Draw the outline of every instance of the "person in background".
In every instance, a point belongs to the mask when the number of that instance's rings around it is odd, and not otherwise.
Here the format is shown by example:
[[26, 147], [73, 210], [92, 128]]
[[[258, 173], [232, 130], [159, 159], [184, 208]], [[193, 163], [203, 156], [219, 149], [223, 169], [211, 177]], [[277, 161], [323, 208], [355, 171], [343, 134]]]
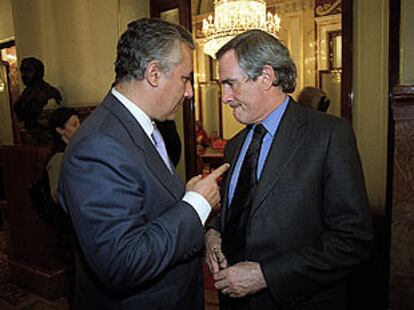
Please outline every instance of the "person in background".
[[49, 160], [46, 167], [48, 174], [51, 196], [54, 202], [58, 204], [57, 192], [60, 170], [64, 152], [67, 144], [80, 125], [79, 113], [73, 108], [61, 107], [54, 110], [51, 114], [48, 121], [49, 133], [52, 139], [52, 148]]
[[144, 309], [195, 310], [204, 308], [202, 264], [204, 241], [203, 226], [213, 207], [218, 206], [220, 199], [217, 178], [228, 169], [228, 164], [223, 165], [206, 177], [196, 176], [183, 186], [167, 153], [164, 141], [155, 123], [174, 119], [179, 106], [188, 98], [193, 96], [191, 81], [194, 43], [191, 34], [179, 25], [156, 19], [143, 18], [130, 23], [118, 42], [117, 57], [115, 64], [116, 77], [112, 88], [103, 101], [83, 123], [66, 148], [59, 185], [59, 199], [72, 221], [79, 245], [74, 309], [127, 310]]
[[67, 216], [59, 204], [57, 193], [58, 182], [64, 153], [66, 146], [77, 130], [80, 125], [79, 113], [73, 108], [63, 107], [59, 107], [53, 111], [49, 117], [48, 125], [50, 135], [52, 139], [52, 147], [49, 159], [46, 168], [49, 184], [51, 198], [55, 203], [52, 221], [52, 225], [55, 231], [61, 238], [63, 246], [62, 246], [65, 265], [65, 270], [66, 294], [70, 308], [74, 301], [75, 276], [76, 270], [75, 254], [76, 242], [72, 226]]
[[259, 30], [252, 30], [237, 36], [222, 47], [217, 54], [220, 81], [222, 85], [224, 102], [232, 108], [234, 118], [247, 126], [227, 143], [224, 160], [232, 165], [222, 184], [222, 206], [220, 212], [208, 225], [206, 236], [206, 259], [215, 280], [215, 286], [220, 292], [220, 309], [305, 309], [309, 310], [332, 309], [347, 309], [347, 278], [359, 265], [370, 257], [373, 241], [373, 233], [362, 169], [352, 128], [347, 121], [297, 105], [288, 94], [294, 91], [296, 83], [296, 68], [287, 49], [278, 39], [267, 33]]
[[203, 161], [202, 156], [206, 153], [207, 149], [210, 144], [210, 141], [206, 131], [204, 129], [201, 120], [196, 120], [195, 132], [196, 148], [197, 160], [196, 164], [197, 170], [200, 173], [207, 173], [210, 169], [210, 167], [206, 165]]
[[297, 103], [305, 107], [311, 108], [322, 112], [327, 112], [328, 109], [330, 104], [330, 101], [326, 94], [322, 89], [314, 87], [308, 86], [303, 88], [299, 94], [297, 99]]
[[198, 120], [197, 122], [196, 120], [196, 130], [195, 134], [196, 136], [196, 141], [197, 145], [199, 145], [203, 148], [207, 148], [210, 144], [210, 140], [207, 133], [203, 127], [202, 121]]

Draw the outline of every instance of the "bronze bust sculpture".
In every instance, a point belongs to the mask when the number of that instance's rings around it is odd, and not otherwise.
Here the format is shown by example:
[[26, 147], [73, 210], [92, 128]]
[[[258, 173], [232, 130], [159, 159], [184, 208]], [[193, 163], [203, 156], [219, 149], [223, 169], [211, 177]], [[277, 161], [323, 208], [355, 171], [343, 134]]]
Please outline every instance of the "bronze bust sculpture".
[[43, 107], [48, 103], [49, 99], [54, 99], [58, 105], [61, 103], [62, 99], [60, 92], [54, 87], [49, 84], [43, 79], [44, 73], [44, 64], [38, 59], [33, 57], [23, 58], [20, 68], [21, 76], [22, 80], [26, 87], [17, 101], [14, 106], [14, 110], [18, 118], [24, 122], [24, 127], [29, 130], [40, 126], [38, 119], [43, 110]]

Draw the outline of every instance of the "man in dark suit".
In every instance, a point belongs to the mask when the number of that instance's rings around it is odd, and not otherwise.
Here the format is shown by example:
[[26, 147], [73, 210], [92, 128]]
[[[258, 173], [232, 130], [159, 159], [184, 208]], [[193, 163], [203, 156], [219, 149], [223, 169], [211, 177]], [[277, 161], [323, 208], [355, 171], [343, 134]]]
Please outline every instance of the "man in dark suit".
[[96, 109], [81, 126], [66, 148], [59, 186], [60, 201], [72, 220], [79, 246], [74, 309], [203, 309], [203, 284], [201, 262], [204, 241], [203, 226], [212, 208], [220, 202], [216, 178], [229, 167], [224, 165], [205, 178], [198, 176], [190, 180], [184, 189], [166, 152], [165, 144], [156, 126], [155, 121], [173, 120], [178, 107], [185, 99], [193, 96], [191, 81], [193, 40], [190, 33], [178, 25], [154, 19], [142, 19], [131, 23], [120, 38], [115, 66], [116, 76], [114, 87]]
[[369, 257], [373, 236], [365, 186], [359, 157], [352, 129], [346, 121], [298, 105], [287, 94], [293, 92], [296, 84], [296, 69], [287, 49], [278, 39], [260, 30], [253, 30], [237, 36], [218, 51], [220, 80], [222, 84], [224, 101], [232, 107], [234, 118], [248, 126], [228, 142], [225, 152], [225, 161], [230, 163], [231, 167], [222, 185], [222, 206], [219, 214], [212, 219], [206, 234], [206, 258], [215, 281], [215, 286], [220, 292], [220, 309], [347, 309], [346, 277], [359, 265]]

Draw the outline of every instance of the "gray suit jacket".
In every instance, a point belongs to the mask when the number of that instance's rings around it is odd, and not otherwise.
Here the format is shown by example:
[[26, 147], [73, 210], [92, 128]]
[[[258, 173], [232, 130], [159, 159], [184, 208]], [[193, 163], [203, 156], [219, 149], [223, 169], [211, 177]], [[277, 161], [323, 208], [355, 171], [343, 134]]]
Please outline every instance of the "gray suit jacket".
[[203, 299], [201, 259], [201, 250], [203, 246], [203, 228], [200, 220], [194, 209], [180, 199], [184, 194], [184, 188], [176, 174], [172, 175], [164, 163], [150, 140], [129, 111], [113, 96], [113, 95], [109, 94], [104, 100], [82, 125], [66, 148], [59, 187], [59, 191], [63, 206], [71, 217], [80, 247], [74, 309], [203, 309]]
[[[354, 268], [369, 257], [373, 236], [365, 186], [359, 157], [352, 129], [346, 121], [302, 107], [290, 100], [266, 160], [251, 209], [247, 225], [246, 251], [248, 260], [260, 263], [268, 288], [248, 298], [251, 309], [322, 309], [343, 309], [346, 298], [345, 278]], [[209, 225], [223, 232], [226, 225], [227, 202], [229, 182], [236, 161], [247, 132], [247, 127], [228, 142], [225, 152], [225, 161], [231, 163], [231, 168], [222, 185], [222, 207], [220, 213]]]

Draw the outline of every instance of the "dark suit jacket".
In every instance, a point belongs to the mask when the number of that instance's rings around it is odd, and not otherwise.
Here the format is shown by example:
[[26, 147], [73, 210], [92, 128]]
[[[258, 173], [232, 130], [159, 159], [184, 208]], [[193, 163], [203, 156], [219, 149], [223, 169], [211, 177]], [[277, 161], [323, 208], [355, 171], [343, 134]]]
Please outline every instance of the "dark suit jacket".
[[71, 217], [80, 247], [79, 260], [75, 297], [75, 309], [203, 309], [203, 291], [202, 287], [201, 250], [203, 246], [203, 228], [200, 220], [193, 208], [181, 200], [185, 190], [176, 175], [171, 175], [152, 143], [129, 111], [112, 95], [108, 94], [101, 105], [91, 114], [74, 136], [66, 149], [62, 169], [59, 191], [63, 205]]
[[[369, 257], [373, 236], [364, 181], [359, 157], [352, 129], [346, 121], [299, 106], [291, 100], [283, 117], [265, 163], [252, 206], [247, 225], [246, 251], [248, 260], [260, 263], [268, 288], [248, 298], [251, 309], [343, 309], [346, 297], [345, 278], [356, 266]], [[230, 177], [247, 132], [247, 127], [228, 142], [225, 152], [225, 161], [231, 163], [231, 169], [224, 180], [222, 187], [222, 206], [220, 214], [209, 224], [220, 231], [224, 231], [226, 214], [228, 206], [227, 200]]]

